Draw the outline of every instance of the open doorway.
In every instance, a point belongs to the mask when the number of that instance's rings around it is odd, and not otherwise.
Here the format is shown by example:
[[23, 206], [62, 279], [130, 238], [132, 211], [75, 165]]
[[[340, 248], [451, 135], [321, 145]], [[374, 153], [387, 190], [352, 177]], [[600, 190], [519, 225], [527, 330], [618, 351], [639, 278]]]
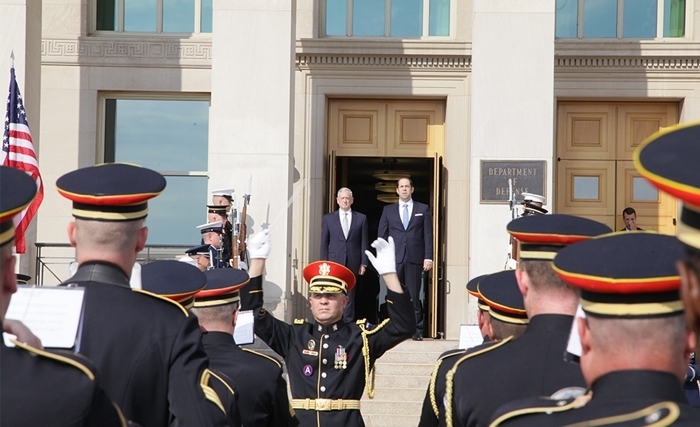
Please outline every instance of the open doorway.
[[[444, 287], [441, 282], [443, 267], [441, 260], [445, 258], [442, 253], [443, 227], [444, 223], [441, 219], [443, 214], [442, 203], [435, 190], [440, 188], [442, 168], [440, 162], [433, 158], [394, 158], [346, 156], [331, 157], [331, 161], [328, 197], [328, 212], [336, 210], [335, 194], [340, 187], [348, 187], [353, 191], [354, 201], [352, 209], [367, 215], [369, 238], [370, 242], [377, 238], [379, 222], [384, 206], [397, 201], [396, 184], [398, 178], [390, 179], [392, 174], [387, 172], [400, 171], [400, 175], [409, 174], [414, 184], [413, 200], [430, 205], [433, 214], [434, 252], [434, 264], [435, 274], [426, 274], [423, 286], [423, 299], [425, 332], [428, 337], [440, 337], [445, 329], [444, 320]], [[378, 323], [380, 303], [378, 298], [381, 293], [378, 275], [370, 265], [366, 274], [358, 280], [355, 309], [357, 318], [365, 318], [372, 323]]]

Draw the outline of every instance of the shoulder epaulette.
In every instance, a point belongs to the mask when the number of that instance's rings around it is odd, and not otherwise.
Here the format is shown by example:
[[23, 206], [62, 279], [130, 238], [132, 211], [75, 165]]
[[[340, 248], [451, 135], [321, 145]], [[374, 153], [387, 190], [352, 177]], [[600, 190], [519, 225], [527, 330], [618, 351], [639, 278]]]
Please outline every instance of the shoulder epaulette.
[[445, 387], [446, 391], [446, 408], [445, 412], [446, 418], [446, 423], [447, 427], [453, 427], [452, 412], [453, 378], [460, 364], [466, 360], [488, 352], [506, 344], [514, 338], [511, 336], [495, 343], [494, 341], [492, 345], [483, 345], [471, 351], [466, 352], [466, 354], [460, 358], [446, 375], [446, 383]]
[[282, 367], [281, 363], [276, 359], [273, 357], [268, 355], [261, 352], [258, 352], [254, 350], [246, 348], [242, 348], [242, 350], [250, 353], [270, 360], [275, 363], [278, 367]]
[[[680, 408], [675, 402], [669, 401], [663, 401], [640, 410], [627, 414], [623, 414], [587, 421], [587, 425], [603, 426], [608, 425], [638, 425], [669, 426], [673, 424], [679, 417], [681, 412]], [[654, 420], [653, 424], [649, 423], [650, 418]]]
[[160, 295], [147, 291], [140, 289], [132, 289], [132, 291], [142, 294], [150, 296], [167, 302], [176, 306], [180, 308], [180, 310], [184, 313], [186, 317], [189, 317], [189, 313], [183, 306], [178, 303]]
[[294, 324], [297, 325], [303, 325], [306, 321], [305, 319], [297, 318], [298, 319], [294, 319]]
[[[495, 427], [507, 420], [526, 415], [541, 414], [545, 413], [547, 414], [558, 413], [580, 408], [586, 405], [591, 399], [592, 395], [589, 393], [575, 398], [565, 399], [538, 398], [530, 399], [524, 399], [518, 402], [516, 401], [514, 406], [504, 414], [498, 417], [491, 423], [489, 427]], [[596, 422], [594, 425], [603, 425]], [[618, 416], [614, 417], [619, 420]]]
[[82, 362], [79, 355], [67, 352], [64, 354], [58, 354], [39, 349], [13, 339], [12, 341], [16, 347], [33, 354], [66, 364], [78, 369], [82, 372], [93, 382], [95, 378], [95, 375], [91, 368]]

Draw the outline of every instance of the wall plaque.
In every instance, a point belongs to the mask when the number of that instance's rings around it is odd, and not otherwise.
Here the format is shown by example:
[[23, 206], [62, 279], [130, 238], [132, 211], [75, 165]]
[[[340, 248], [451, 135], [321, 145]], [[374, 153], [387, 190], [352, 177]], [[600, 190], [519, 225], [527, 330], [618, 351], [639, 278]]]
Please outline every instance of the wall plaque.
[[523, 161], [481, 160], [481, 203], [489, 203], [504, 204], [509, 202], [509, 188], [508, 179], [513, 178], [513, 191], [516, 197], [516, 201], [519, 202], [523, 199], [521, 194], [525, 192], [533, 193], [545, 196], [546, 161]]

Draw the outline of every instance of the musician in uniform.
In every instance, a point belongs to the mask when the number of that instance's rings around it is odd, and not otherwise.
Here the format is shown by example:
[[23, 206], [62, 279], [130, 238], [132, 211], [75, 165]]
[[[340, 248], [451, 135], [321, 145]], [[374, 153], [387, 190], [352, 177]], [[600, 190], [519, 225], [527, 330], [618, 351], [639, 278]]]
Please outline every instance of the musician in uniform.
[[589, 388], [585, 395], [574, 398], [531, 398], [505, 405], [496, 412], [492, 426], [535, 426], [542, 427], [572, 425], [600, 426], [607, 425], [632, 426], [652, 425], [661, 426], [700, 426], [700, 411], [688, 404], [682, 385], [688, 364], [688, 357], [695, 347], [695, 338], [686, 323], [679, 293], [680, 277], [674, 264], [684, 256], [680, 243], [672, 236], [640, 232], [636, 233], [618, 233], [573, 245], [559, 252], [554, 259], [554, 269], [561, 278], [581, 291], [580, 301], [585, 317], [577, 317], [574, 325], [580, 337], [580, 366]]
[[508, 224], [507, 231], [521, 242], [520, 267], [515, 273], [529, 319], [525, 333], [519, 338], [494, 344], [485, 351], [459, 360], [447, 375], [446, 390], [446, 426], [486, 426], [493, 413], [499, 406], [512, 400], [532, 396], [550, 395], [572, 386], [579, 387], [584, 392], [585, 383], [578, 366], [565, 361], [563, 357], [572, 322], [578, 303], [577, 292], [561, 280], [552, 270], [551, 261], [555, 254], [566, 245], [611, 232], [610, 228], [598, 222], [575, 216], [554, 214], [527, 216], [515, 219]]
[[68, 225], [69, 242], [76, 248], [78, 271], [63, 284], [85, 287], [82, 328], [74, 350], [90, 358], [100, 370], [105, 390], [119, 404], [127, 418], [147, 427], [169, 426], [175, 421], [180, 426], [228, 426], [221, 400], [207, 385], [211, 373], [208, 369], [208, 360], [199, 343], [199, 328], [195, 317], [170, 300], [130, 287], [130, 275], [138, 254], [145, 246], [148, 230], [143, 224], [148, 211], [147, 201], [161, 193], [166, 185], [164, 177], [155, 171], [129, 164], [111, 163], [79, 169], [61, 176], [56, 183], [59, 193], [73, 202], [72, 213], [76, 220]]
[[447, 351], [440, 356], [436, 362], [423, 405], [419, 427], [426, 427], [445, 426], [445, 387], [447, 374], [460, 359], [468, 354], [481, 351], [499, 340], [516, 338], [523, 333], [527, 324], [527, 318], [522, 295], [518, 287], [514, 270], [507, 270], [489, 275], [478, 276], [468, 282], [467, 287], [469, 294], [477, 298], [479, 307], [479, 321], [484, 343], [468, 349], [459, 349]]
[[377, 251], [376, 258], [368, 252], [368, 256], [378, 273], [382, 275], [387, 285], [388, 319], [371, 329], [366, 328], [364, 319], [352, 324], [343, 322], [343, 309], [347, 300], [347, 289], [354, 286], [355, 274], [346, 267], [330, 261], [313, 262], [304, 268], [304, 278], [309, 284], [309, 301], [314, 319], [310, 322], [298, 318], [292, 325], [276, 319], [263, 308], [262, 276], [265, 260], [269, 252], [269, 239], [265, 230], [253, 236], [248, 245], [251, 260], [250, 271], [250, 283], [241, 289], [241, 307], [245, 310], [254, 309], [256, 334], [286, 361], [292, 395], [292, 404], [302, 427], [364, 426], [360, 410], [360, 399], [366, 386], [369, 399], [374, 397], [374, 362], [386, 352], [415, 333], [415, 320], [409, 295], [404, 292], [397, 276], [393, 240], [377, 239], [372, 245]]
[[210, 254], [209, 258], [210, 262], [210, 268], [223, 268], [230, 267], [229, 262], [230, 258], [226, 258], [223, 252], [222, 225], [222, 221], [217, 221], [196, 226], [201, 233], [203, 242], [205, 245], [209, 245], [209, 250]]
[[[169, 299], [179, 304], [186, 310], [191, 310], [195, 303], [195, 294], [204, 288], [207, 283], [207, 276], [198, 269], [186, 263], [170, 260], [160, 260], [143, 265], [141, 269], [141, 281], [143, 290]], [[234, 380], [223, 372], [214, 367], [210, 359], [210, 369], [212, 373], [209, 378], [209, 386], [213, 388], [221, 400], [231, 427], [238, 427], [242, 426], [239, 400], [240, 394]], [[216, 271], [229, 271], [220, 269]]]
[[[18, 333], [18, 339], [13, 340], [15, 347], [7, 347], [4, 342], [0, 342], [0, 376], [2, 383], [0, 390], [0, 413], [3, 427], [46, 426], [115, 426], [126, 427], [127, 423], [118, 406], [112, 402], [100, 385], [98, 374], [90, 361], [70, 352], [53, 353], [24, 343]], [[25, 172], [0, 165], [0, 284], [2, 288], [0, 295], [0, 321], [7, 330], [5, 317], [12, 295], [17, 289], [17, 280], [14, 272], [16, 259], [11, 252], [15, 237], [13, 218], [32, 201], [37, 192], [36, 183]]]
[[210, 360], [210, 368], [218, 372], [222, 372], [232, 379], [238, 385], [239, 404], [243, 425], [247, 427], [296, 427], [299, 423], [290, 405], [287, 392], [287, 384], [282, 375], [283, 371], [281, 363], [272, 357], [252, 350], [239, 348], [233, 337], [238, 311], [239, 289], [250, 281], [247, 273], [237, 269], [216, 269], [205, 272], [207, 279], [205, 288], [196, 293], [193, 311], [197, 315], [202, 333], [202, 344]]

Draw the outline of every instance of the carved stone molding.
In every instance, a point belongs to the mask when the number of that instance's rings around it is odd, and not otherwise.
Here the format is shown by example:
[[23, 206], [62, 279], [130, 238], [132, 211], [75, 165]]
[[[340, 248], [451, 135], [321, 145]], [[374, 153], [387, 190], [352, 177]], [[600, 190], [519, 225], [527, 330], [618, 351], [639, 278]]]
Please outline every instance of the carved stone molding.
[[[131, 65], [132, 62], [139, 65], [166, 66], [182, 65], [184, 63], [195, 64], [203, 66], [211, 66], [212, 51], [211, 40], [204, 40], [198, 41], [173, 39], [165, 40], [129, 40], [105, 37], [96, 38], [88, 37], [77, 39], [43, 39], [41, 46], [42, 62], [46, 63], [57, 62], [97, 63], [113, 65]], [[149, 61], [144, 65], [144, 59]]]
[[567, 58], [556, 58], [555, 63], [555, 67], [560, 68], [618, 68], [648, 70], [662, 70], [666, 71], [679, 70], [696, 70], [700, 69], [700, 57], [680, 57], [676, 58], [642, 57], [571, 57]]
[[340, 67], [361, 66], [407, 67], [413, 68], [450, 69], [454, 69], [467, 70], [471, 68], [471, 57], [459, 56], [452, 57], [446, 56], [402, 56], [394, 55], [390, 56], [378, 55], [364, 55], [298, 54], [296, 57], [296, 66], [306, 68], [316, 66], [336, 66]]

